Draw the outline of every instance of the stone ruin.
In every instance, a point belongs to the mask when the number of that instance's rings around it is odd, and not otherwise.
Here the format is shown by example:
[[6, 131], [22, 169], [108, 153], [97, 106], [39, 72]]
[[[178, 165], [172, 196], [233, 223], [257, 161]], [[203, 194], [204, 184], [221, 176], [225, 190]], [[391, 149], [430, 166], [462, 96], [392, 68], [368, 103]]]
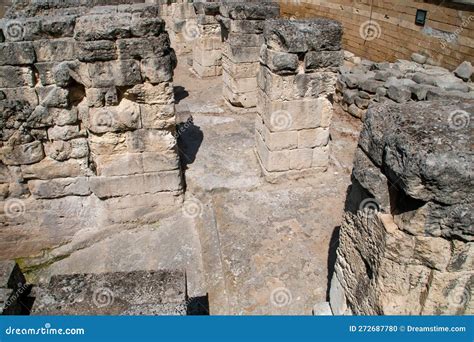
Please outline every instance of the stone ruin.
[[427, 63], [427, 57], [419, 54], [413, 54], [412, 61], [398, 60], [393, 63], [384, 62], [378, 63], [358, 58], [346, 53], [347, 60], [355, 63], [350, 62], [339, 69], [339, 74], [335, 99], [341, 106], [343, 110], [358, 118], [363, 119], [368, 107], [373, 104], [388, 104], [451, 99], [465, 100], [474, 99], [474, 85], [471, 80], [473, 74], [471, 62], [464, 62], [453, 72], [441, 67]]
[[261, 62], [258, 78], [258, 115], [256, 121], [256, 150], [266, 179], [270, 181], [287, 178], [299, 178], [327, 170], [329, 159], [329, 128], [333, 110], [331, 101], [333, 96], [337, 70], [343, 59], [341, 48], [342, 27], [338, 22], [326, 20], [290, 21], [281, 19], [266, 21], [264, 29], [265, 42], [261, 49]]
[[[335, 110], [341, 108], [364, 121], [355, 157], [337, 245], [334, 273], [329, 275], [328, 302], [316, 304], [326, 314], [473, 314], [472, 289], [474, 282], [472, 211], [472, 117], [474, 109], [471, 67], [465, 63], [452, 74], [444, 69], [424, 64], [416, 55], [416, 62], [375, 63], [368, 61], [348, 64], [351, 55], [341, 49], [342, 26], [336, 21], [323, 19], [281, 20], [277, 2], [220, 2], [158, 1], [117, 5], [115, 1], [103, 1], [102, 7], [71, 0], [63, 3], [15, 5], [0, 23], [0, 110], [2, 117], [0, 180], [0, 259], [21, 259], [20, 266], [45, 267], [94, 242], [87, 239], [68, 245], [80, 230], [106, 236], [112, 231], [154, 223], [172, 211], [181, 210], [187, 187], [183, 151], [179, 150], [173, 79], [178, 60], [191, 56], [192, 72], [201, 79], [221, 78], [223, 103], [241, 116], [255, 114], [253, 146], [265, 181], [291, 187], [297, 179], [339, 182], [331, 164]], [[187, 274], [182, 270], [55, 274], [46, 282], [32, 288], [15, 262], [0, 262], [0, 306], [3, 314], [189, 314], [191, 301], [187, 293]], [[199, 220], [202, 247], [215, 243], [204, 227], [217, 219], [207, 213]], [[112, 290], [116, 301], [104, 307], [96, 300], [104, 300], [100, 289]], [[219, 275], [211, 274], [207, 289], [220, 288]], [[200, 252], [209, 260], [217, 252], [212, 250]], [[253, 244], [271, 245], [267, 240]], [[86, 299], [78, 304], [76, 296]]]
[[[19, 216], [12, 212], [2, 217], [4, 242], [7, 236], [20, 225], [27, 235], [39, 229], [47, 235], [37, 234], [36, 239], [44, 239], [45, 247], [61, 244], [76, 232], [77, 227], [100, 226], [143, 220], [161, 210], [178, 205], [182, 191], [181, 172], [176, 148], [174, 98], [172, 81], [176, 58], [157, 5], [121, 5], [113, 7], [77, 8], [60, 8], [41, 13], [28, 13], [10, 20], [10, 32], [4, 31], [5, 41], [1, 44], [0, 67], [0, 87], [2, 119], [1, 187], [2, 207], [15, 211], [15, 199], [22, 198], [29, 209], [26, 216]], [[13, 25], [18, 25], [18, 31], [13, 31]]]
[[335, 268], [330, 290], [330, 303], [334, 314], [339, 315], [351, 312], [358, 315], [448, 315], [472, 314], [474, 310], [472, 295], [474, 275], [472, 211], [474, 202], [472, 190], [472, 137], [474, 132], [472, 124], [460, 125], [457, 120], [453, 121], [452, 113], [468, 117], [474, 115], [474, 100], [397, 104], [371, 107], [367, 113], [355, 157], [352, 184], [346, 200], [346, 212], [341, 228]]

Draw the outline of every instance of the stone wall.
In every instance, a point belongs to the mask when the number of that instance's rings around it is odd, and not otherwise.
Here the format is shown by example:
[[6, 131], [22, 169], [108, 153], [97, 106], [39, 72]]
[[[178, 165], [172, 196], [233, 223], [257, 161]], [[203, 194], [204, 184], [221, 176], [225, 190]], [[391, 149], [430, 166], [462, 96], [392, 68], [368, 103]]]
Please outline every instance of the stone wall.
[[452, 100], [405, 104], [390, 104], [371, 107], [367, 114], [355, 158], [352, 185], [348, 193], [345, 217], [340, 229], [340, 238], [335, 269], [332, 279], [330, 293], [330, 302], [333, 313], [337, 315], [350, 313], [372, 315], [405, 315], [474, 314], [472, 291], [474, 284], [474, 235], [472, 220], [474, 198], [472, 191], [472, 166], [474, 161], [471, 146], [473, 132], [474, 100]]
[[256, 134], [257, 154], [266, 178], [270, 181], [287, 178], [298, 178], [326, 170], [329, 162], [329, 128], [333, 110], [331, 101], [334, 94], [337, 70], [343, 61], [343, 53], [341, 49], [342, 28], [338, 22], [324, 19], [301, 21], [280, 20], [267, 20], [264, 29], [265, 44], [261, 48], [261, 63], [258, 78], [258, 112], [256, 124]]
[[176, 144], [174, 100], [172, 80], [176, 59], [162, 20], [159, 16], [160, 6], [138, 4], [88, 8], [84, 7], [68, 7], [32, 6], [13, 13], [3, 21], [3, 37], [0, 46], [0, 104], [2, 116], [0, 179], [0, 221], [3, 228], [0, 233], [0, 256], [16, 257], [34, 254], [67, 242], [80, 230], [99, 229], [116, 224], [153, 221], [159, 212], [176, 206], [182, 191], [181, 173]]
[[262, 1], [264, 2], [225, 2], [221, 4], [219, 20], [221, 24], [224, 43], [222, 54], [223, 76], [224, 87], [223, 90], [224, 99], [231, 105], [231, 108], [237, 107], [247, 109], [256, 107], [257, 103], [257, 81], [256, 77], [259, 69], [259, 61], [260, 49], [263, 43], [263, 28], [265, 20], [279, 17], [279, 7], [276, 3]]
[[[340, 21], [344, 27], [343, 48], [363, 57], [377, 62], [388, 61], [393, 62], [397, 59], [409, 59], [412, 53], [424, 53], [437, 65], [453, 70], [464, 61], [472, 61], [474, 57], [474, 5], [466, 2], [464, 4], [447, 1], [395, 0], [391, 1], [377, 0], [370, 1], [348, 0], [280, 0], [282, 16], [298, 18], [306, 18], [323, 17]], [[417, 9], [427, 10], [427, 18], [424, 26], [415, 24], [415, 20]]]

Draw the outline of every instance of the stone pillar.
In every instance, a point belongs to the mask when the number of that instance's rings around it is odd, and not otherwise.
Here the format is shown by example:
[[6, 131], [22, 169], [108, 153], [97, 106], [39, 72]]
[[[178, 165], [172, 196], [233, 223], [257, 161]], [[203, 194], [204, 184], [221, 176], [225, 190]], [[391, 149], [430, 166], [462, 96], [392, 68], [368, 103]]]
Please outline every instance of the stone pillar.
[[207, 77], [218, 76], [222, 74], [222, 42], [221, 29], [216, 17], [219, 13], [220, 4], [217, 2], [206, 3], [198, 2], [194, 4], [197, 15], [197, 29], [199, 33], [198, 38], [194, 41], [193, 48], [193, 59], [192, 70], [200, 77]]
[[186, 0], [172, 0], [170, 5], [169, 1], [163, 0], [157, 0], [160, 1], [164, 1], [167, 3], [161, 6], [162, 12], [161, 17], [165, 20], [167, 31], [169, 35], [172, 46], [176, 52], [177, 55], [185, 55], [192, 52], [193, 43], [199, 34], [197, 28], [196, 15], [192, 1]]
[[340, 48], [341, 43], [342, 27], [338, 22], [324, 19], [316, 20], [292, 21], [280, 19], [266, 21], [264, 29], [265, 45], [262, 46], [260, 70], [258, 76], [258, 100], [256, 128], [256, 149], [262, 169], [267, 180], [273, 182], [283, 179], [294, 179], [326, 171], [328, 167], [329, 157], [329, 130], [333, 109], [331, 101], [335, 89], [336, 71], [343, 61], [343, 54]]
[[279, 5], [271, 2], [231, 2], [229, 3], [223, 3], [220, 8], [221, 15], [219, 19], [221, 23], [223, 32], [224, 42], [222, 57], [224, 87], [223, 92], [224, 99], [233, 107], [248, 109], [256, 107], [257, 101], [257, 85], [256, 76], [258, 72], [260, 49], [263, 43], [263, 26], [266, 19], [275, 18], [279, 17]]
[[407, 104], [387, 104], [370, 107], [367, 113], [355, 158], [351, 185], [346, 204], [346, 213], [340, 229], [340, 237], [336, 263], [330, 290], [330, 302], [333, 313], [339, 315], [349, 312], [366, 315], [461, 315], [474, 313], [474, 302], [472, 294], [474, 283], [474, 233], [472, 223], [474, 204], [472, 188], [472, 120], [474, 113], [474, 100], [451, 101], [423, 102]]

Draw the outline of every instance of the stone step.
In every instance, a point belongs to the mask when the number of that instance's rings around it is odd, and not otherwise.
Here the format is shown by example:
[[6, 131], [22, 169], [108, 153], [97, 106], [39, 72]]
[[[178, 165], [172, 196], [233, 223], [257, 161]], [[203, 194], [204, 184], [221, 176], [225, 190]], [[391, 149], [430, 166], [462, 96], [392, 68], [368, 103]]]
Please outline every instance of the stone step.
[[35, 289], [36, 297], [32, 312], [33, 315], [186, 315], [187, 309], [186, 286], [186, 277], [184, 272], [176, 270], [164, 270], [160, 271], [141, 271], [92, 274], [57, 275], [50, 278], [50, 282]]

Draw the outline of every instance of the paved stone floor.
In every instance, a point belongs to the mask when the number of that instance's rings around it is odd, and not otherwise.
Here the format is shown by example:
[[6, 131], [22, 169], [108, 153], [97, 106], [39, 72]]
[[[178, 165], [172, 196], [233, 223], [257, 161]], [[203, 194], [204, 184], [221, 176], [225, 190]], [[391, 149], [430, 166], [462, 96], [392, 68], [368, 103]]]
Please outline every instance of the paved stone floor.
[[209, 295], [211, 314], [311, 314], [313, 305], [325, 300], [328, 283], [328, 267], [332, 262], [330, 248], [340, 222], [347, 188], [350, 183], [350, 172], [360, 123], [346, 114], [335, 114], [332, 130], [332, 153], [330, 170], [316, 178], [276, 185], [266, 183], [262, 176], [254, 151], [254, 113], [241, 114], [229, 112], [222, 99], [220, 77], [200, 81], [192, 74], [182, 57], [176, 71], [175, 84], [178, 118], [183, 123], [192, 115], [192, 124], [182, 124], [180, 136], [180, 152], [186, 164], [185, 171], [187, 190], [183, 207], [156, 224], [112, 231], [93, 243], [84, 246], [39, 272], [38, 276], [44, 280], [54, 274], [93, 273], [142, 270], [177, 269], [186, 270], [189, 295], [196, 296]]

